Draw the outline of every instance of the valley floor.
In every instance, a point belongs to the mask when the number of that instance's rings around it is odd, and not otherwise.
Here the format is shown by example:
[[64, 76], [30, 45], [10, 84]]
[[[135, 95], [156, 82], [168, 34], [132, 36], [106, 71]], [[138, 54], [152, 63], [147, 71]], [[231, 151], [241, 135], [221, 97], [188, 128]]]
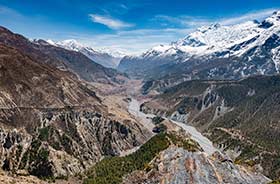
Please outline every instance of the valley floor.
[[[191, 134], [191, 136], [195, 141], [199, 143], [199, 144], [208, 155], [212, 155], [215, 151], [218, 151], [218, 149], [214, 147], [212, 142], [206, 137], [201, 134], [195, 127], [173, 120], [171, 120], [169, 121], [184, 129], [187, 133]], [[151, 131], [154, 127], [154, 125], [151, 120], [152, 117], [155, 117], [155, 115], [151, 114], [144, 114], [144, 113], [140, 111], [140, 102], [133, 98], [132, 98], [130, 104], [129, 102], [129, 107], [128, 111], [136, 117], [138, 117], [140, 121], [138, 122], [143, 123], [143, 127], [144, 126]]]

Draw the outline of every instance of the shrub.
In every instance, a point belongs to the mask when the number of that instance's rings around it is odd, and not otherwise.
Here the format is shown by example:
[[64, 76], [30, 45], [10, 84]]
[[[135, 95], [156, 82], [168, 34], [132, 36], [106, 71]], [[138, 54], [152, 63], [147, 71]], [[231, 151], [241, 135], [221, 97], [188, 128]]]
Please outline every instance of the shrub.
[[88, 174], [88, 178], [83, 182], [86, 184], [114, 184], [121, 183], [123, 176], [132, 172], [136, 170], [142, 170], [147, 169], [150, 161], [161, 151], [165, 149], [169, 146], [169, 142], [167, 138], [167, 133], [159, 133], [142, 146], [135, 152], [127, 156], [123, 157], [108, 157], [97, 163], [91, 170]]

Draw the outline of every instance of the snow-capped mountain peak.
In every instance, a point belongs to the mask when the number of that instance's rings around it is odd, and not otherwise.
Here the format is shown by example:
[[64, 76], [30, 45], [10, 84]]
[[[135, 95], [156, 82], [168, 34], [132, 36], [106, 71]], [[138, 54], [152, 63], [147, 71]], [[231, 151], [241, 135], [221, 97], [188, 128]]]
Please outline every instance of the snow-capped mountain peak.
[[122, 57], [127, 56], [127, 53], [124, 51], [122, 51], [117, 49], [105, 48], [106, 47], [98, 49], [96, 50], [101, 53], [106, 53], [114, 57], [119, 58], [124, 58]]
[[279, 21], [280, 19], [280, 11], [275, 11], [271, 17], [278, 18]]
[[121, 57], [116, 57], [109, 53], [102, 51], [97, 50], [91, 47], [86, 46], [80, 43], [76, 40], [72, 39], [67, 39], [69, 40], [58, 41], [60, 42], [55, 42], [51, 40], [47, 40], [48, 43], [55, 46], [65, 48], [63, 49], [72, 50], [78, 52], [80, 52], [95, 62], [100, 64], [106, 67], [112, 68], [116, 68], [118, 64], [121, 59]]
[[279, 27], [280, 23], [280, 11], [277, 11], [273, 13], [272, 16], [271, 16], [267, 18], [262, 22], [260, 26], [264, 28], [270, 28], [272, 26], [278, 25]]
[[56, 45], [56, 44], [53, 40], [49, 39], [45, 41], [51, 45]]
[[82, 49], [86, 48], [86, 47], [82, 45], [82, 44], [77, 41], [73, 39], [67, 39], [69, 40], [65, 40], [58, 42], [55, 43], [56, 45], [64, 48], [69, 50], [80, 51]]
[[207, 49], [211, 47], [213, 47], [213, 53], [215, 50], [215, 48], [219, 48], [218, 49], [227, 47], [230, 45], [235, 44], [249, 38], [254, 36], [260, 32], [260, 28], [258, 28], [258, 24], [252, 21], [250, 21], [245, 23], [229, 26], [223, 26], [219, 24], [215, 24], [208, 27], [201, 28], [194, 32], [190, 34], [182, 40], [177, 41], [177, 46], [185, 46], [187, 45], [193, 47], [201, 47], [206, 46]]
[[[212, 68], [206, 76], [222, 75], [234, 77], [243, 77], [252, 74], [271, 74], [280, 71], [280, 58], [278, 53], [280, 52], [280, 11], [277, 11], [263, 21], [259, 22], [255, 20], [245, 22], [233, 25], [227, 25], [213, 24], [209, 26], [204, 26], [187, 35], [186, 37], [168, 45], [161, 45], [154, 47], [141, 55], [140, 57], [132, 58], [126, 58], [122, 60], [119, 67], [124, 71], [129, 71], [135, 68], [139, 71], [139, 67], [133, 66], [137, 62], [147, 63], [147, 70], [149, 70], [153, 67], [174, 65], [178, 64], [195, 65], [196, 63], [207, 63], [207, 66], [203, 66], [202, 68], [207, 68], [211, 66], [208, 62], [214, 65], [216, 61], [230, 62], [221, 64]], [[219, 71], [218, 66], [228, 67], [227, 69], [223, 68]], [[145, 68], [142, 63], [141, 67]]]
[[[161, 45], [154, 47], [140, 56], [144, 57], [157, 57], [161, 56], [172, 55], [178, 52], [185, 52], [187, 56], [196, 56], [207, 55], [219, 52], [225, 52], [234, 46], [250, 40], [263, 34], [266, 32], [265, 35], [269, 34], [268, 28], [273, 27], [274, 31], [280, 26], [280, 11], [275, 11], [270, 17], [266, 18], [263, 22], [259, 23], [258, 21], [254, 20], [234, 25], [229, 25], [227, 26], [216, 23], [209, 26], [204, 26], [199, 28], [195, 31], [191, 33], [184, 38], [172, 43], [168, 45]], [[234, 53], [237, 55], [239, 55], [245, 51], [239, 50]]]
[[211, 24], [210, 26], [203, 26], [197, 29], [199, 31], [203, 33], [209, 30], [217, 29], [221, 27], [221, 24], [217, 23], [213, 23], [215, 24]]
[[255, 21], [250, 21], [239, 24], [227, 26], [220, 25], [218, 22], [209, 26], [204, 26], [191, 33], [184, 38], [172, 43], [168, 45], [162, 45], [156, 46], [141, 55], [141, 57], [152, 57], [156, 56], [157, 57], [169, 55], [173, 55], [179, 52], [179, 53], [183, 52], [187, 56], [191, 57], [192, 56], [197, 56], [214, 53], [218, 51], [225, 50], [235, 45], [251, 39], [262, 32], [264, 29], [259, 27], [259, 23]]

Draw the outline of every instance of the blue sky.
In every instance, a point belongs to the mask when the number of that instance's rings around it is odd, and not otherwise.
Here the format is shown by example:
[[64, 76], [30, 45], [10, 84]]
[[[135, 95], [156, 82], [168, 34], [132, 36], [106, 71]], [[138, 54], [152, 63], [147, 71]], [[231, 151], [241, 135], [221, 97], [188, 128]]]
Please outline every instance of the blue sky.
[[98, 48], [104, 47], [129, 53], [139, 53], [146, 50], [151, 47], [160, 44], [166, 44], [170, 42], [175, 41], [185, 36], [191, 31], [201, 26], [218, 22], [225, 25], [228, 25], [255, 19], [261, 20], [280, 8], [280, 0], [175, 0], [120, 0], [116, 1], [108, 0], [47, 0], [43, 1], [35, 0], [0, 0], [0, 25], [7, 27], [13, 31], [24, 35], [30, 38], [36, 38], [51, 39], [57, 41], [68, 39], [75, 39], [83, 44]]

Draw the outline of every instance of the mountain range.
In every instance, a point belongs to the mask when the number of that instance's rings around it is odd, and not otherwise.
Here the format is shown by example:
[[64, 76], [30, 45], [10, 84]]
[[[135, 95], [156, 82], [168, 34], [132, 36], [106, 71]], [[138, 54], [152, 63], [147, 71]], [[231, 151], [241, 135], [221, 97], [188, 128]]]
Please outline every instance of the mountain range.
[[106, 68], [94, 62], [79, 52], [68, 50], [48, 44], [45, 40], [30, 41], [26, 38], [1, 26], [0, 31], [0, 74], [1, 78], [0, 85], [0, 118], [1, 150], [0, 154], [1, 168], [7, 172], [17, 173], [23, 171], [41, 178], [47, 178], [73, 175], [84, 171], [100, 160], [104, 155], [118, 155], [123, 151], [144, 143], [151, 134], [143, 127], [139, 127], [133, 118], [125, 117], [119, 118], [112, 114], [110, 109], [114, 106], [113, 101], [108, 105], [98, 93], [99, 90], [91, 83], [98, 83], [114, 85], [120, 83], [119, 76], [127, 78], [113, 69]]
[[199, 28], [184, 38], [166, 45], [159, 45], [138, 56], [129, 56], [110, 54], [81, 44], [74, 40], [68, 40], [57, 42], [39, 39], [31, 40], [0, 26], [0, 167], [4, 172], [22, 182], [21, 177], [35, 176], [41, 178], [35, 183], [42, 183], [47, 179], [51, 180], [72, 177], [80, 182], [89, 183], [148, 183], [152, 184], [161, 183], [269, 183], [273, 179], [277, 180], [280, 176], [280, 128], [279, 123], [280, 115], [280, 12], [276, 12], [261, 22], [253, 21], [227, 26], [216, 24]]
[[93, 82], [118, 83], [122, 82], [125, 77], [122, 73], [116, 71], [116, 70], [104, 67], [101, 65], [96, 63], [87, 57], [82, 53], [70, 50], [64, 49], [60, 47], [54, 46], [45, 41], [40, 39], [35, 41], [31, 41], [21, 35], [13, 33], [4, 27], [0, 27], [0, 42], [8, 46], [16, 48], [22, 52], [26, 52], [41, 63], [46, 63], [61, 69], [70, 71], [75, 74], [76, 74], [81, 78], [89, 82]]
[[262, 22], [254, 21], [245, 22], [240, 24], [225, 26], [218, 24], [214, 24], [210, 26], [206, 26], [199, 28], [182, 39], [167, 45], [160, 45], [152, 48], [139, 56], [127, 56], [122, 59], [118, 67], [119, 70], [127, 73], [136, 78], [155, 79], [161, 79], [179, 81], [198, 79], [239, 79], [253, 75], [262, 74], [270, 75], [279, 73], [280, 65], [279, 48], [280, 42], [280, 12], [274, 12], [271, 16], [267, 18]]
[[51, 40], [48, 40], [46, 41], [52, 45], [75, 51], [80, 52], [95, 62], [105, 67], [112, 68], [116, 68], [118, 65], [122, 57], [124, 57], [124, 54], [119, 52], [114, 52], [110, 53], [96, 50], [91, 47], [84, 46], [76, 41], [77, 40], [66, 40], [58, 42], [55, 42]]

